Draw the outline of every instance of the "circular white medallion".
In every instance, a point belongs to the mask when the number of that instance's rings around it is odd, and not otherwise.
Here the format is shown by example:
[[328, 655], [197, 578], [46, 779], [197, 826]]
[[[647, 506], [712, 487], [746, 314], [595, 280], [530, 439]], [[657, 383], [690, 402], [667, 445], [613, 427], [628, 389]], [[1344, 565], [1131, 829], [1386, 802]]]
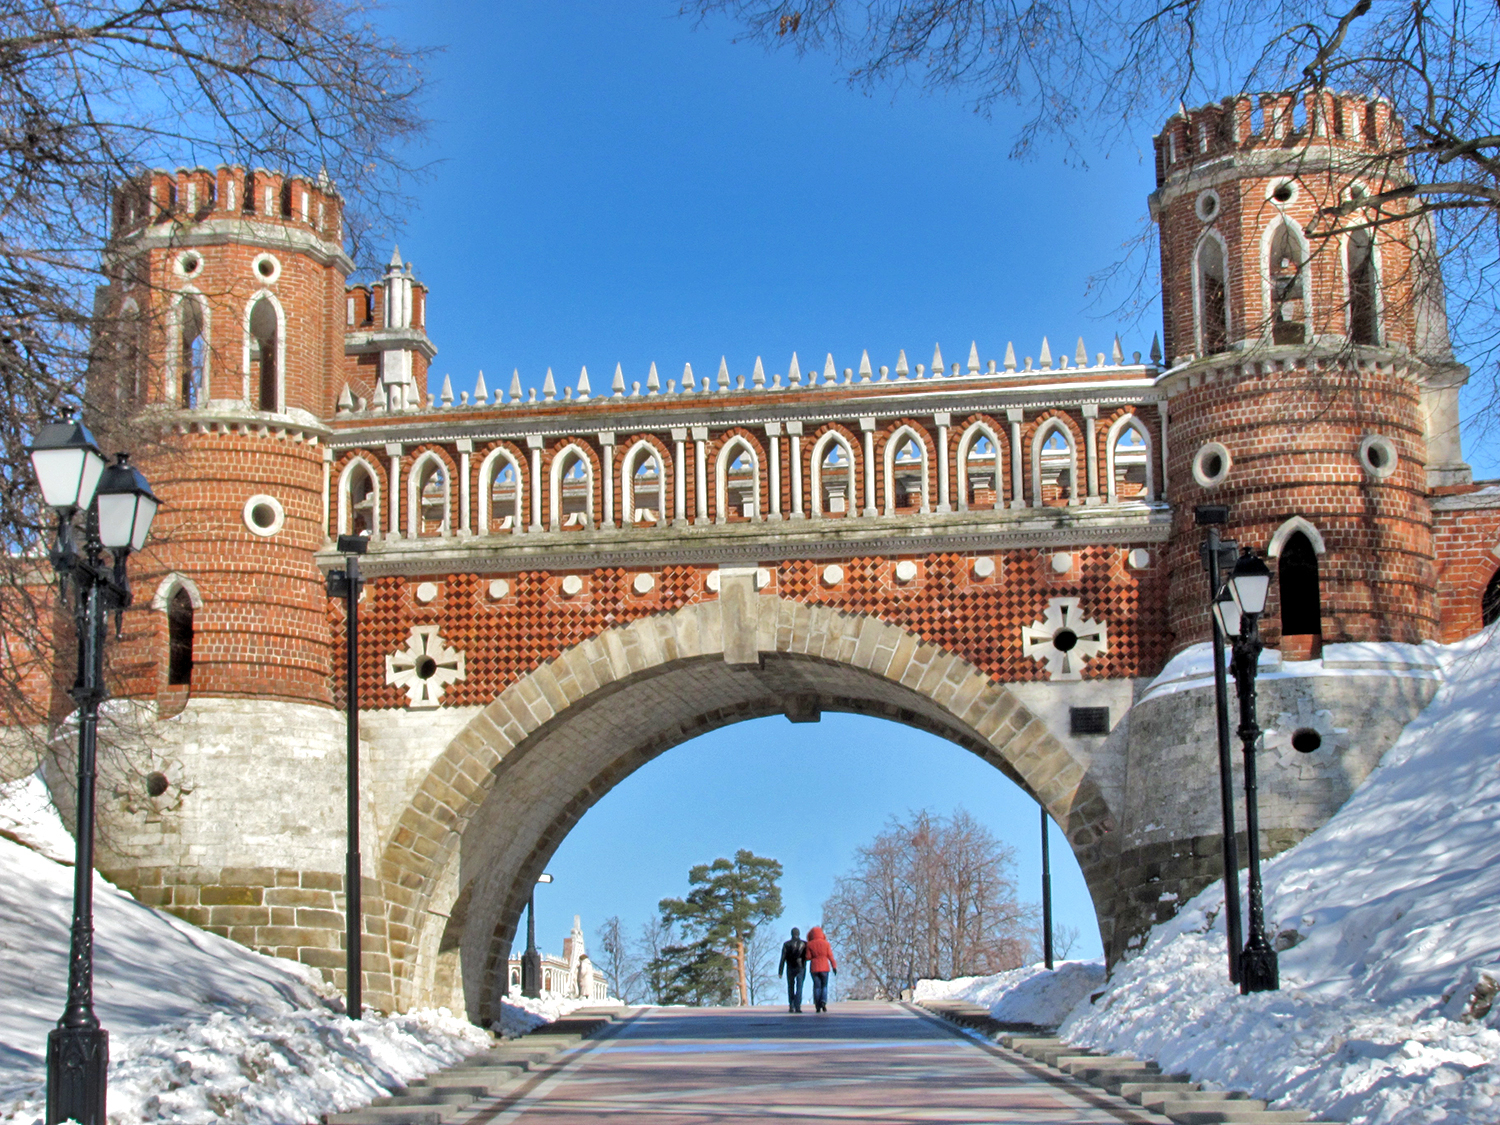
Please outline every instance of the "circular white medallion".
[[835, 586], [842, 582], [844, 578], [844, 570], [839, 564], [830, 564], [824, 568], [821, 576], [824, 584], [828, 586]]
[[982, 579], [991, 577], [995, 572], [995, 560], [990, 557], [981, 557], [973, 560], [972, 565], [972, 572], [974, 576]]
[[643, 595], [651, 591], [656, 586], [656, 579], [652, 574], [646, 573], [641, 573], [636, 575], [632, 582], [632, 587], [635, 593], [639, 595]]
[[719, 593], [721, 585], [721, 578], [719, 570], [711, 571], [706, 577], [705, 582], [706, 587], [710, 592]]
[[1071, 553], [1065, 552], [1057, 552], [1052, 555], [1050, 562], [1052, 570], [1058, 574], [1067, 574], [1073, 567], [1073, 557]]
[[1144, 569], [1150, 565], [1151, 559], [1150, 552], [1143, 548], [1136, 548], [1129, 551], [1126, 557], [1128, 566], [1133, 569], [1138, 570]]
[[917, 565], [913, 560], [906, 559], [898, 561], [895, 568], [895, 576], [898, 582], [905, 584], [910, 582], [917, 577], [918, 569]]
[[430, 603], [437, 598], [439, 591], [438, 586], [432, 582], [423, 582], [417, 585], [415, 592], [415, 596], [418, 601], [425, 604]]
[[275, 536], [283, 527], [285, 520], [284, 508], [276, 498], [266, 494], [257, 494], [248, 498], [243, 509], [243, 519], [246, 526], [253, 534], [263, 537]]
[[574, 596], [580, 593], [583, 588], [583, 581], [581, 577], [575, 574], [570, 574], [563, 578], [561, 584], [561, 588], [564, 594], [568, 596]]
[[499, 600], [507, 596], [509, 592], [509, 584], [507, 580], [500, 578], [492, 579], [488, 586], [488, 593], [490, 598], [494, 600]]

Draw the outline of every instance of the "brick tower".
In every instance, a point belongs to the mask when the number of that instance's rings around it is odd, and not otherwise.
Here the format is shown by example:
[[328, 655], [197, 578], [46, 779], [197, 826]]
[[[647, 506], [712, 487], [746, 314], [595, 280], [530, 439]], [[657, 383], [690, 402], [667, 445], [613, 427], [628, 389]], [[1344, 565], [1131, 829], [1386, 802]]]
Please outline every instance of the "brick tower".
[[1232, 98], [1171, 119], [1155, 141], [1158, 185], [1150, 203], [1160, 231], [1164, 323], [1171, 413], [1169, 487], [1176, 500], [1173, 623], [1179, 647], [1207, 636], [1204, 585], [1192, 523], [1197, 503], [1228, 504], [1232, 535], [1265, 551], [1278, 575], [1265, 623], [1268, 637], [1290, 659], [1315, 655], [1325, 641], [1430, 640], [1439, 634], [1430, 491], [1468, 483], [1458, 446], [1457, 393], [1468, 373], [1450, 353], [1437, 271], [1424, 247], [1425, 226], [1396, 212], [1371, 231], [1330, 220], [1327, 209], [1377, 195], [1404, 182], [1405, 168], [1388, 155], [1399, 142], [1399, 125], [1384, 102], [1321, 93], [1299, 102], [1290, 94]]

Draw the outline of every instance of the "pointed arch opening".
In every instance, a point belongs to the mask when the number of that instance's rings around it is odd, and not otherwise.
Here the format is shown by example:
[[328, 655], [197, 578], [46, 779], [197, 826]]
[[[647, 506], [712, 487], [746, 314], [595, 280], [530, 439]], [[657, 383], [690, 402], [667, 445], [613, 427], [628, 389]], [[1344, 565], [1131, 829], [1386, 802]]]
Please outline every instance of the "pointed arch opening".
[[965, 430], [957, 446], [958, 510], [978, 509], [983, 510], [1002, 507], [1003, 495], [999, 473], [999, 440], [993, 429], [981, 422], [976, 422]]
[[1202, 354], [1209, 355], [1224, 351], [1229, 347], [1229, 313], [1225, 247], [1216, 232], [1209, 231], [1200, 241], [1196, 255], [1195, 284], [1198, 318], [1198, 339]]
[[1488, 626], [1500, 619], [1500, 569], [1497, 570], [1484, 589], [1481, 599], [1481, 619], [1483, 625]]
[[629, 448], [621, 464], [621, 491], [625, 521], [628, 525], [653, 526], [663, 523], [664, 481], [663, 461], [659, 450], [648, 441], [639, 440]]
[[1350, 341], [1356, 344], [1375, 345], [1380, 344], [1378, 272], [1373, 231], [1369, 229], [1358, 229], [1349, 234], [1347, 246], [1348, 306]]
[[1054, 417], [1042, 423], [1037, 429], [1032, 441], [1032, 507], [1072, 505], [1078, 503], [1077, 458], [1076, 440], [1071, 430], [1060, 418]]
[[195, 608], [191, 594], [184, 586], [179, 585], [167, 598], [167, 668], [166, 683], [171, 686], [191, 686], [194, 658]]
[[760, 459], [757, 449], [742, 435], [736, 435], [726, 442], [719, 452], [715, 465], [717, 522], [744, 522], [757, 519], [760, 511]]
[[447, 465], [436, 452], [428, 451], [416, 459], [408, 475], [408, 526], [413, 537], [444, 537], [451, 534], [451, 481]]
[[282, 352], [281, 311], [270, 294], [263, 294], [251, 304], [247, 320], [247, 337], [249, 389], [258, 410], [275, 413], [282, 412], [281, 356]]
[[812, 494], [815, 517], [843, 517], [848, 515], [852, 495], [854, 456], [852, 445], [838, 431], [828, 431], [815, 443], [811, 458]]
[[920, 512], [926, 513], [931, 510], [928, 481], [928, 457], [926, 443], [916, 429], [909, 425], [902, 425], [887, 439], [884, 450], [885, 514]]
[[201, 298], [195, 293], [184, 292], [179, 298], [176, 317], [178, 340], [174, 391], [175, 405], [183, 409], [195, 409], [202, 399], [207, 375], [207, 313]]
[[1110, 504], [1134, 501], [1154, 501], [1155, 496], [1152, 446], [1148, 429], [1140, 419], [1131, 413], [1116, 420], [1108, 432], [1106, 439], [1106, 465], [1107, 499]]
[[593, 505], [593, 465], [585, 450], [577, 444], [568, 444], [553, 457], [551, 475], [551, 530], [581, 530], [594, 526]]
[[365, 535], [373, 539], [379, 537], [379, 515], [380, 511], [379, 476], [372, 465], [361, 457], [356, 457], [347, 464], [340, 475], [338, 522], [339, 534]]
[[1282, 219], [1273, 230], [1268, 244], [1267, 273], [1269, 280], [1271, 312], [1270, 323], [1272, 342], [1276, 344], [1305, 344], [1309, 337], [1310, 308], [1308, 298], [1308, 254], [1306, 245], [1291, 222]]
[[1282, 632], [1282, 636], [1322, 636], [1321, 607], [1318, 555], [1309, 537], [1299, 530], [1291, 533], [1282, 545], [1278, 562], [1277, 576]]
[[479, 492], [481, 508], [480, 527], [488, 534], [517, 533], [522, 527], [523, 473], [519, 459], [503, 447], [492, 450], [481, 463]]

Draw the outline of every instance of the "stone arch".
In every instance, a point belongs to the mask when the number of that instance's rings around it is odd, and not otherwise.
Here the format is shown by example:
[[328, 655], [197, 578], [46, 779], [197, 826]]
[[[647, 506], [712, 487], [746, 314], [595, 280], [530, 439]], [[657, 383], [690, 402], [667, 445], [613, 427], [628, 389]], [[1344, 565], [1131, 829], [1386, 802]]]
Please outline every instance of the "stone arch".
[[205, 603], [195, 583], [187, 576], [174, 570], [163, 577], [152, 599], [152, 609], [161, 612], [168, 608], [171, 598], [179, 588], [186, 592], [195, 610], [202, 609]]
[[571, 472], [575, 459], [583, 466], [585, 477], [584, 495], [586, 500], [585, 519], [587, 528], [595, 527], [595, 491], [599, 475], [599, 467], [593, 450], [581, 440], [571, 439], [561, 443], [551, 452], [548, 474], [550, 488], [548, 500], [550, 530], [562, 530], [564, 515], [563, 485], [566, 474]]
[[[280, 302], [271, 289], [263, 288], [246, 302], [242, 327], [243, 345], [242, 352], [243, 402], [273, 412], [285, 411], [286, 401], [285, 364], [286, 342], [286, 314]], [[264, 324], [263, 309], [269, 309], [271, 324]], [[268, 341], [274, 354], [267, 356], [263, 353]], [[268, 372], [264, 367], [268, 362], [272, 366]], [[259, 372], [259, 381], [253, 378]]]
[[[479, 535], [494, 534], [491, 525], [494, 518], [503, 520], [506, 515], [512, 516], [511, 532], [522, 533], [525, 529], [524, 506], [527, 493], [528, 473], [525, 457], [521, 449], [502, 441], [487, 451], [480, 463], [477, 481], [478, 486], [479, 516], [477, 527]], [[516, 492], [511, 511], [502, 513], [493, 510], [493, 491], [496, 477], [502, 471], [505, 463], [513, 469], [516, 480]]]
[[909, 421], [902, 421], [885, 439], [883, 451], [884, 513], [889, 516], [895, 514], [896, 455], [908, 439], [915, 443], [920, 455], [920, 511], [925, 514], [932, 510], [931, 497], [930, 471], [935, 452], [930, 448], [930, 436], [921, 426]]
[[1231, 322], [1228, 275], [1229, 252], [1226, 242], [1216, 229], [1210, 228], [1203, 232], [1194, 251], [1192, 278], [1196, 335], [1200, 355], [1212, 355], [1227, 350], [1231, 334]]
[[202, 405], [207, 396], [212, 371], [211, 340], [211, 305], [196, 287], [186, 286], [178, 294], [173, 303], [170, 331], [172, 345], [169, 352], [167, 402], [175, 408], [189, 409]]
[[423, 493], [428, 472], [432, 466], [443, 473], [443, 507], [438, 536], [447, 537], [452, 533], [456, 470], [444, 452], [433, 447], [418, 453], [407, 472], [407, 537], [414, 539], [424, 537]]
[[1105, 448], [1105, 468], [1108, 504], [1119, 503], [1116, 475], [1116, 446], [1125, 429], [1130, 429], [1139, 434], [1145, 446], [1145, 466], [1146, 476], [1144, 497], [1147, 502], [1155, 501], [1156, 497], [1154, 474], [1154, 448], [1149, 428], [1144, 421], [1132, 412], [1125, 412], [1115, 419], [1106, 433]]
[[1067, 505], [1080, 504], [1079, 489], [1079, 452], [1082, 445], [1081, 438], [1071, 418], [1061, 413], [1052, 413], [1037, 420], [1032, 432], [1030, 448], [1032, 501], [1031, 507], [1046, 507], [1042, 482], [1042, 458], [1045, 445], [1053, 434], [1061, 435], [1068, 448], [1068, 490]]
[[807, 478], [812, 502], [812, 517], [817, 518], [826, 516], [823, 492], [823, 465], [830, 446], [836, 444], [841, 447], [848, 461], [848, 472], [844, 515], [852, 515], [857, 511], [861, 477], [860, 443], [842, 426], [830, 425], [810, 443]]
[[719, 523], [731, 522], [730, 507], [728, 503], [729, 469], [740, 453], [748, 455], [751, 463], [752, 511], [751, 521], [761, 520], [765, 455], [755, 440], [743, 430], [737, 429], [724, 435], [714, 458], [715, 506], [715, 520]]
[[879, 618], [755, 593], [752, 569], [742, 574], [724, 573], [720, 597], [603, 631], [516, 681], [467, 723], [437, 756], [385, 841], [380, 864], [395, 1004], [401, 1008], [431, 1002], [440, 967], [420, 951], [446, 947], [461, 963], [466, 1010], [482, 1024], [492, 1017], [528, 889], [568, 832], [596, 802], [639, 766], [697, 735], [738, 721], [786, 713], [791, 706], [869, 714], [934, 732], [986, 759], [1041, 802], [1069, 839], [1099, 910], [1101, 930], [1108, 948], [1115, 890], [1112, 845], [1115, 815], [1086, 767], [1009, 690], [961, 658]]
[[1326, 554], [1326, 547], [1322, 534], [1310, 521], [1300, 516], [1293, 516], [1280, 525], [1272, 535], [1267, 550], [1267, 557], [1274, 560], [1280, 557], [1282, 551], [1290, 537], [1299, 532], [1305, 535], [1318, 556]]
[[353, 533], [353, 515], [354, 499], [352, 495], [352, 478], [357, 468], [367, 473], [371, 482], [371, 494], [373, 501], [370, 512], [370, 538], [380, 539], [381, 495], [381, 475], [375, 463], [360, 453], [350, 457], [339, 471], [337, 492], [338, 500], [337, 533], [341, 535]]
[[652, 435], [641, 434], [633, 437], [622, 443], [625, 447], [619, 461], [622, 526], [630, 527], [636, 524], [636, 512], [642, 507], [637, 503], [635, 478], [646, 459], [654, 459], [657, 466], [657, 509], [656, 522], [658, 526], [666, 524], [670, 520], [668, 499], [670, 495], [673, 469], [671, 453], [660, 440]]
[[1266, 311], [1263, 332], [1267, 342], [1296, 344], [1308, 341], [1313, 333], [1312, 279], [1311, 274], [1312, 255], [1310, 247], [1298, 224], [1285, 216], [1279, 216], [1263, 231], [1261, 243], [1263, 306]]
[[955, 454], [957, 511], [965, 511], [970, 509], [969, 497], [970, 493], [969, 468], [970, 451], [977, 440], [982, 437], [989, 441], [994, 451], [994, 476], [992, 487], [995, 498], [992, 506], [997, 509], [1004, 507], [1007, 491], [1005, 482], [1007, 478], [1006, 461], [1008, 447], [1002, 436], [1002, 428], [989, 418], [981, 415], [968, 421], [956, 446]]

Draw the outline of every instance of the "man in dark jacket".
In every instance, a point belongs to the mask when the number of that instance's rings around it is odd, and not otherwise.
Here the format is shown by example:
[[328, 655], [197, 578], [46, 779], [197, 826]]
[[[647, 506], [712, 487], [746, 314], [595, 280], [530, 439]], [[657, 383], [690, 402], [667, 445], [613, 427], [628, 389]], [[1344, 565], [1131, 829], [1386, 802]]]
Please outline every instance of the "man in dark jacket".
[[807, 960], [807, 947], [805, 942], [800, 939], [800, 930], [794, 927], [791, 931], [791, 938], [783, 944], [780, 961], [778, 965], [778, 977], [785, 970], [788, 990], [789, 1008], [791, 1012], [800, 1013]]

